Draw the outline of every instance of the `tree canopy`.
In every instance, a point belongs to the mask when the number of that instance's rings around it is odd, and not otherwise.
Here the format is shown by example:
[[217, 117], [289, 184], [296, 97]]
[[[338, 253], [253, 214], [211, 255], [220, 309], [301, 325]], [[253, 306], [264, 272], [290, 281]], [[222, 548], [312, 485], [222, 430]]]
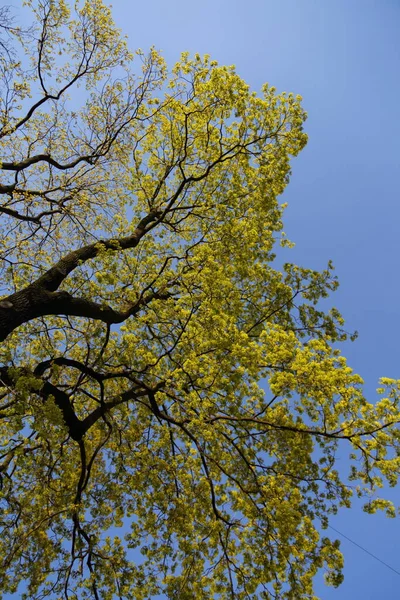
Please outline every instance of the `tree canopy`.
[[[385, 482], [395, 485], [399, 468], [399, 382], [383, 378], [380, 401], [369, 403], [362, 393], [362, 379], [348, 366], [337, 345], [348, 337], [339, 311], [322, 309], [320, 301], [338, 286], [331, 263], [321, 272], [287, 263], [280, 269], [273, 253], [282, 245], [290, 246], [282, 230], [283, 205], [278, 202], [290, 176], [290, 161], [306, 144], [301, 97], [280, 93], [266, 83], [258, 96], [230, 67], [220, 66], [208, 57], [184, 55], [170, 71], [157, 51], [131, 53], [102, 1], [92, 0], [70, 8], [64, 0], [27, 0], [35, 22], [28, 30], [17, 27], [6, 10], [0, 11], [0, 143], [1, 149], [0, 214], [1, 297], [0, 302], [0, 594], [18, 591], [28, 599], [148, 599], [160, 594], [175, 600], [252, 598], [311, 599], [315, 574], [324, 567], [328, 584], [339, 585], [343, 560], [338, 542], [323, 533], [338, 507], [350, 507], [353, 494], [366, 495], [366, 511], [385, 510], [392, 517], [396, 509], [375, 493]], [[339, 446], [350, 454], [350, 473], [338, 472], [335, 457]]]

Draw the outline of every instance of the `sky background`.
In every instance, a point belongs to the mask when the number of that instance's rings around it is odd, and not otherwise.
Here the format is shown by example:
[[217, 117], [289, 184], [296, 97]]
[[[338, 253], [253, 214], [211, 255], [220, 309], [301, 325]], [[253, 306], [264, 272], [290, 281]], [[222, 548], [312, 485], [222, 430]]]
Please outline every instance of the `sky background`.
[[[221, 64], [235, 64], [240, 75], [257, 91], [265, 81], [279, 90], [301, 94], [309, 116], [306, 127], [310, 143], [294, 162], [291, 182], [281, 200], [289, 203], [284, 220], [284, 231], [297, 245], [285, 259], [311, 268], [322, 269], [331, 258], [342, 286], [332, 300], [345, 316], [348, 330], [359, 330], [359, 339], [342, 348], [351, 366], [365, 378], [367, 398], [374, 399], [379, 376], [400, 378], [399, 352], [400, 330], [399, 308], [400, 278], [398, 264], [400, 254], [399, 205], [400, 124], [399, 117], [400, 77], [400, 0], [161, 0], [113, 0], [113, 13], [117, 23], [128, 36], [131, 48], [147, 49], [152, 45], [161, 50], [170, 65], [178, 59], [181, 51], [208, 53]], [[345, 581], [337, 590], [325, 587], [320, 576], [317, 581], [316, 593], [323, 600], [399, 600], [399, 576], [343, 538], [342, 547], [345, 557]], [[400, 572], [400, 519], [390, 520], [382, 515], [368, 516], [356, 502], [351, 510], [345, 510], [332, 520], [333, 526]], [[387, 492], [400, 505], [400, 493], [398, 488]], [[345, 455], [339, 459], [346, 468]], [[330, 535], [341, 538], [333, 530]]]

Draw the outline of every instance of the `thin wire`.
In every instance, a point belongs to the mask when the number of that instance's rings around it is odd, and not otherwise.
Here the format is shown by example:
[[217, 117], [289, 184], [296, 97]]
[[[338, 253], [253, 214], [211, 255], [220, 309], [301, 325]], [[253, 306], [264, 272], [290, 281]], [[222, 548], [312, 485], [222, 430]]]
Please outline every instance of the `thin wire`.
[[362, 546], [356, 542], [351, 539], [347, 536], [336, 529], [332, 526], [328, 524], [328, 527], [347, 540], [353, 544], [378, 561], [398, 575], [400, 576], [400, 572], [378, 557]]

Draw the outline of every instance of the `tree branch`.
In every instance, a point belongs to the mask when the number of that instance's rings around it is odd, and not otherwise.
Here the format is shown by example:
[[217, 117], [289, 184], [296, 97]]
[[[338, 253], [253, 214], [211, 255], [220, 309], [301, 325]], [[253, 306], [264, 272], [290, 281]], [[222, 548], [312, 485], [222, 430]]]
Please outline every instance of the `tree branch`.
[[81, 156], [69, 163], [62, 164], [55, 160], [48, 154], [39, 154], [34, 156], [33, 156], [19, 162], [5, 162], [1, 163], [1, 167], [3, 170], [14, 171], [18, 172], [27, 168], [37, 163], [41, 162], [45, 162], [51, 165], [60, 170], [67, 170], [73, 168], [82, 162], [86, 162], [90, 164], [94, 161], [96, 155]]
[[71, 252], [61, 259], [51, 268], [34, 282], [38, 285], [49, 291], [56, 291], [62, 282], [78, 265], [83, 263], [90, 259], [94, 258], [103, 250], [117, 251], [135, 248], [138, 244], [145, 233], [150, 230], [159, 219], [160, 215], [159, 211], [151, 211], [140, 221], [132, 235], [124, 237], [101, 240], [95, 243], [90, 244]]
[[[107, 402], [103, 402], [82, 420], [78, 418], [71, 403], [69, 394], [60, 389], [55, 385], [38, 375], [44, 371], [44, 363], [42, 363], [32, 372], [26, 369], [20, 369], [19, 372], [20, 377], [26, 377], [28, 387], [30, 392], [39, 395], [44, 401], [48, 401], [50, 397], [54, 398], [55, 403], [62, 413], [64, 422], [72, 439], [79, 442], [90, 428], [101, 418], [114, 407], [132, 400], [148, 395], [148, 387], [139, 381], [137, 382], [127, 390], [119, 394]], [[11, 376], [9, 367], [4, 366], [0, 368], [0, 386], [6, 387], [13, 391], [18, 380], [18, 373]], [[98, 375], [88, 367], [88, 373], [96, 379], [98, 379]], [[160, 382], [154, 389], [156, 391], [164, 385], [164, 382]]]

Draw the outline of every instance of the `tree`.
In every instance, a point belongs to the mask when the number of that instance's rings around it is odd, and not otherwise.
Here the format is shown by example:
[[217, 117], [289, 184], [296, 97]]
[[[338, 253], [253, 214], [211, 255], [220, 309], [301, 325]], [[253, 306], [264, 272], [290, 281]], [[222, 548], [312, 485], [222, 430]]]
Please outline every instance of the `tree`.
[[[92, 0], [71, 10], [63, 0], [28, 0], [36, 24], [27, 32], [10, 25], [8, 12], [0, 13], [4, 35], [1, 45], [1, 211], [0, 390], [0, 508], [0, 591], [13, 593], [23, 581], [27, 598], [151, 598], [158, 594], [181, 600], [205, 598], [313, 598], [312, 577], [325, 566], [328, 584], [340, 584], [342, 560], [338, 542], [320, 534], [339, 507], [349, 507], [354, 492], [346, 475], [335, 470], [335, 453], [340, 442], [348, 447], [353, 461], [350, 474], [359, 495], [367, 494], [366, 510], [384, 509], [393, 517], [393, 505], [373, 495], [385, 480], [395, 485], [399, 466], [399, 382], [382, 379], [383, 399], [372, 405], [363, 396], [361, 378], [348, 367], [337, 346], [348, 337], [338, 310], [322, 311], [318, 302], [338, 286], [330, 265], [321, 273], [286, 263], [281, 271], [274, 263], [274, 246], [289, 245], [281, 230], [283, 206], [277, 202], [289, 179], [290, 161], [306, 144], [300, 98], [265, 85], [258, 97], [231, 68], [186, 52], [170, 74], [154, 48], [147, 56], [140, 51], [133, 58], [101, 0]], [[129, 68], [138, 61], [142, 73], [135, 78]], [[114, 529], [123, 526], [128, 532], [123, 541]]]

